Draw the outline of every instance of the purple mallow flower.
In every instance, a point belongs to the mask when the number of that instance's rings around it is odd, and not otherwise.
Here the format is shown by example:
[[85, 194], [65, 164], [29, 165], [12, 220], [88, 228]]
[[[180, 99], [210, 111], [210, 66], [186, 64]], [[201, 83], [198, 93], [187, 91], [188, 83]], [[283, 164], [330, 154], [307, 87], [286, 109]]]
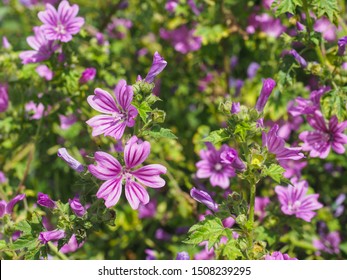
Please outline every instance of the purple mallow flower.
[[269, 97], [271, 94], [273, 90], [276, 85], [276, 83], [273, 79], [269, 78], [263, 80], [263, 85], [261, 90], [260, 95], [255, 106], [255, 108], [258, 112], [262, 112], [267, 102]]
[[125, 196], [133, 209], [138, 209], [140, 203], [145, 204], [149, 203], [149, 196], [143, 185], [153, 188], [160, 188], [164, 186], [166, 182], [159, 176], [166, 173], [166, 169], [163, 165], [155, 164], [146, 165], [134, 170], [135, 167], [143, 163], [150, 153], [150, 143], [146, 141], [143, 142], [133, 135], [127, 143], [124, 149], [124, 158], [125, 166], [122, 166], [116, 158], [104, 152], [95, 152], [95, 160], [98, 165], [89, 165], [88, 168], [92, 175], [101, 180], [105, 181], [101, 186], [96, 195], [99, 198], [104, 198], [106, 207], [113, 207], [118, 201], [122, 192], [122, 185], [125, 184]]
[[183, 25], [172, 31], [168, 31], [164, 29], [160, 29], [160, 36], [165, 40], [166, 40], [170, 41], [173, 46], [175, 50], [183, 54], [184, 54], [198, 50], [201, 48], [202, 38], [199, 36], [195, 36], [194, 34], [195, 30], [193, 29], [189, 30], [187, 26]]
[[11, 214], [15, 205], [16, 204], [20, 201], [24, 199], [25, 198], [25, 194], [20, 194], [16, 196], [11, 200], [7, 203], [6, 201], [2, 200], [0, 202], [0, 218], [4, 216], [6, 214]]
[[258, 63], [254, 62], [250, 63], [247, 69], [247, 75], [249, 79], [253, 79], [256, 75], [260, 66]]
[[308, 116], [307, 119], [308, 123], [316, 130], [312, 131], [305, 131], [300, 134], [299, 137], [305, 143], [302, 147], [302, 151], [310, 151], [310, 156], [315, 157], [326, 158], [329, 154], [331, 147], [337, 154], [342, 154], [346, 151], [344, 145], [347, 144], [347, 137], [344, 133], [344, 131], [347, 127], [347, 121], [339, 123], [336, 116], [331, 117], [328, 126], [321, 112], [317, 110], [312, 116]]
[[138, 209], [138, 217], [141, 219], [148, 218], [152, 218], [156, 215], [157, 209], [157, 201], [155, 200], [151, 200], [150, 202], [145, 205], [141, 204], [140, 205]]
[[221, 158], [221, 154], [229, 148], [227, 145], [222, 145], [222, 147], [217, 151], [214, 146], [210, 143], [205, 143], [207, 147], [207, 150], [200, 150], [200, 156], [202, 160], [196, 163], [197, 171], [196, 177], [200, 179], [205, 178], [209, 178], [210, 182], [213, 187], [218, 186], [224, 189], [228, 188], [230, 184], [229, 178], [235, 176], [235, 172], [231, 165], [227, 163], [223, 163]]
[[282, 254], [282, 253], [278, 251], [274, 251], [270, 256], [269, 254], [265, 256], [265, 260], [297, 260], [297, 258], [292, 258], [287, 254]]
[[240, 108], [240, 102], [232, 102], [231, 111], [230, 110], [231, 114], [237, 114], [239, 113], [241, 109]]
[[84, 84], [88, 82], [89, 81], [95, 80], [94, 79], [96, 75], [96, 69], [94, 68], [86, 68], [83, 72], [79, 80], [80, 85], [81, 84]]
[[44, 65], [41, 65], [37, 66], [35, 70], [36, 70], [36, 71], [39, 75], [41, 77], [47, 80], [48, 81], [52, 80], [52, 79], [54, 75], [53, 71], [48, 68], [48, 66]]
[[162, 72], [165, 67], [166, 67], [167, 63], [164, 59], [163, 56], [162, 58], [158, 52], [155, 52], [153, 58], [152, 66], [151, 67], [147, 75], [144, 80], [148, 83], [152, 83], [157, 75]]
[[114, 137], [116, 139], [121, 139], [124, 133], [125, 127], [133, 127], [135, 123], [135, 119], [138, 114], [137, 109], [131, 104], [133, 97], [133, 91], [131, 86], [128, 86], [125, 80], [120, 80], [115, 89], [116, 102], [112, 95], [106, 91], [98, 88], [94, 90], [95, 95], [88, 96], [87, 100], [90, 106], [96, 110], [105, 114], [96, 116], [87, 121], [87, 124], [93, 128], [92, 136], [97, 136], [101, 134]]
[[73, 234], [67, 244], [64, 245], [60, 250], [60, 252], [65, 253], [63, 254], [71, 253], [76, 251], [83, 246], [84, 242], [78, 243], [78, 242], [75, 235]]
[[75, 4], [70, 7], [69, 2], [64, 0], [59, 5], [57, 10], [50, 4], [46, 4], [46, 11], [37, 13], [39, 18], [43, 24], [41, 27], [48, 40], [59, 40], [63, 42], [67, 42], [72, 40], [72, 35], [77, 34], [84, 23], [84, 19], [81, 17], [76, 17], [79, 10], [79, 6]]
[[230, 164], [232, 168], [233, 168], [238, 171], [242, 171], [247, 168], [246, 167], [245, 163], [239, 158], [238, 153], [235, 149], [231, 148], [228, 148], [222, 152], [220, 156], [221, 160], [222, 163], [226, 164]]
[[337, 53], [339, 56], [343, 56], [345, 52], [347, 41], [347, 36], [343, 37], [338, 40], [338, 51]]
[[313, 246], [319, 251], [318, 254], [320, 254], [320, 252], [324, 252], [330, 254], [339, 254], [340, 252], [339, 245], [340, 247], [341, 239], [340, 235], [338, 231], [334, 231], [327, 234], [321, 234], [320, 239], [315, 239], [313, 242]]
[[45, 110], [45, 108], [43, 104], [41, 103], [36, 104], [32, 101], [31, 101], [25, 104], [25, 110], [28, 114], [29, 119], [32, 120], [36, 120], [40, 119], [44, 116]]
[[23, 64], [34, 63], [40, 62], [43, 61], [48, 60], [51, 56], [59, 47], [59, 45], [53, 41], [52, 40], [48, 40], [43, 32], [40, 27], [35, 27], [33, 28], [34, 32], [34, 36], [30, 36], [27, 38], [27, 42], [29, 46], [33, 48], [33, 50], [21, 52], [19, 56], [21, 59]]
[[123, 18], [113, 18], [111, 22], [107, 26], [107, 30], [108, 34], [111, 38], [118, 39], [123, 39], [126, 35], [126, 31], [130, 29], [131, 28], [133, 24], [131, 20]]
[[38, 241], [39, 240], [42, 244], [46, 244], [50, 241], [54, 241], [59, 240], [65, 237], [65, 232], [62, 230], [61, 230], [55, 229], [57, 230], [42, 232], [39, 235]]
[[71, 156], [69, 154], [66, 149], [67, 148], [59, 148], [58, 151], [57, 155], [63, 159], [71, 168], [80, 173], [84, 171], [84, 167], [81, 163]]
[[266, 208], [269, 203], [270, 205], [270, 199], [267, 197], [256, 197], [255, 199], [254, 214], [258, 216], [260, 221], [261, 221], [265, 218], [266, 214]]
[[178, 0], [167, 0], [166, 4], [165, 5], [165, 9], [169, 12], [171, 13], [175, 11], [175, 10], [178, 5]]
[[258, 30], [259, 30], [267, 34], [268, 36], [276, 38], [280, 36], [285, 30], [285, 27], [281, 24], [281, 20], [279, 19], [274, 18], [268, 14], [264, 13], [260, 14], [252, 13], [249, 18], [248, 23], [249, 24], [246, 29], [247, 33], [252, 34], [253, 34]]
[[8, 40], [6, 36], [3, 36], [2, 39], [2, 47], [5, 49], [10, 49], [12, 47]]
[[334, 24], [330, 22], [328, 18], [324, 17], [317, 19], [316, 21], [315, 19], [314, 30], [314, 31], [322, 33], [323, 38], [326, 40], [331, 42], [336, 40], [336, 33], [337, 29]]
[[307, 63], [306, 60], [295, 50], [293, 49], [289, 51], [289, 54], [293, 56], [295, 60], [299, 63], [302, 68], [306, 68], [307, 67]]
[[182, 252], [177, 253], [176, 260], [190, 260], [190, 257], [188, 253], [184, 251]]
[[66, 116], [62, 115], [59, 115], [60, 122], [60, 126], [62, 130], [66, 130], [71, 127], [75, 122], [76, 124], [77, 119], [76, 115], [72, 114]]
[[0, 172], [0, 184], [2, 184], [6, 182], [7, 180], [7, 179], [5, 175], [1, 170]]
[[71, 208], [76, 215], [76, 216], [81, 217], [86, 213], [86, 208], [81, 204], [78, 196], [76, 196], [72, 199], [69, 199], [69, 204]]
[[38, 194], [37, 203], [40, 205], [51, 209], [56, 208], [56, 203], [46, 194], [39, 192]]
[[213, 211], [216, 212], [218, 211], [218, 205], [207, 192], [201, 190], [195, 189], [197, 188], [192, 188], [190, 192], [191, 197], [197, 201], [203, 204]]
[[284, 214], [289, 215], [294, 215], [298, 218], [302, 219], [310, 223], [311, 219], [317, 214], [313, 211], [323, 207], [324, 206], [320, 203], [318, 201], [319, 194], [315, 194], [307, 195], [308, 188], [308, 184], [305, 180], [301, 181], [292, 180], [292, 185], [288, 185], [288, 187], [278, 186], [275, 187], [275, 191], [281, 204], [281, 209]]
[[0, 113], [3, 112], [5, 112], [7, 110], [9, 102], [8, 92], [8, 88], [7, 84], [1, 84], [0, 82]]
[[262, 140], [263, 146], [267, 147], [269, 152], [276, 155], [276, 159], [278, 160], [281, 165], [283, 165], [283, 162], [289, 160], [299, 160], [305, 157], [304, 156], [301, 152], [300, 154], [301, 148], [299, 147], [288, 147], [290, 148], [285, 147], [285, 143], [284, 139], [278, 136], [277, 133], [279, 129], [279, 127], [276, 123], [270, 130], [267, 134], [264, 131], [262, 135]]

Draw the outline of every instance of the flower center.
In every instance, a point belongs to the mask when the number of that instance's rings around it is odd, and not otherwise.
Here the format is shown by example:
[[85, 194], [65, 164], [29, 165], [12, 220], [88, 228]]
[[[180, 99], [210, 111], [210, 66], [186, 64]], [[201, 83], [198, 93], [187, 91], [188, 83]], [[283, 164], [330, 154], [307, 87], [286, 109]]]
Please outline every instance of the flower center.
[[295, 201], [292, 205], [291, 202], [288, 206], [288, 209], [293, 212], [297, 212], [299, 209], [301, 205], [301, 202], [299, 201]]
[[214, 165], [214, 167], [215, 171], [219, 171], [223, 168], [222, 164], [218, 163]]
[[54, 30], [58, 33], [63, 35], [66, 34], [65, 26], [61, 25], [63, 24], [58, 24], [56, 28]]

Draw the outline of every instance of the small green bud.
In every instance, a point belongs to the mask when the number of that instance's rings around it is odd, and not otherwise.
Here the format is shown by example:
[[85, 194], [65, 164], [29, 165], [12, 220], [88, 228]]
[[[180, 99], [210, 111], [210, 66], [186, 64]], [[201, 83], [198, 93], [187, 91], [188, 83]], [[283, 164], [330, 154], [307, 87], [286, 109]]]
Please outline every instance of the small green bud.
[[238, 215], [236, 219], [236, 223], [243, 226], [244, 225], [246, 224], [247, 220], [247, 218], [245, 214], [242, 214]]
[[151, 118], [154, 123], [163, 123], [165, 121], [166, 115], [165, 111], [157, 109], [154, 109], [151, 113]]

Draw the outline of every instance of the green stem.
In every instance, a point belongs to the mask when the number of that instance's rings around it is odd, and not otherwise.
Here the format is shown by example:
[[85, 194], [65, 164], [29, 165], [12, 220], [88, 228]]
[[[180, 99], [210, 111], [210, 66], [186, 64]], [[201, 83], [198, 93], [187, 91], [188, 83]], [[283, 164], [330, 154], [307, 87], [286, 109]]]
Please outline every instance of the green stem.
[[250, 227], [250, 231], [248, 237], [248, 250], [252, 250], [253, 246], [254, 234], [254, 212], [255, 200], [256, 188], [256, 184], [254, 183], [251, 184], [250, 197], [250, 202], [249, 215], [248, 222]]
[[69, 260], [67, 256], [59, 251], [58, 250], [56, 246], [55, 246], [50, 242], [48, 242], [48, 245], [50, 249], [59, 259], [64, 260]]

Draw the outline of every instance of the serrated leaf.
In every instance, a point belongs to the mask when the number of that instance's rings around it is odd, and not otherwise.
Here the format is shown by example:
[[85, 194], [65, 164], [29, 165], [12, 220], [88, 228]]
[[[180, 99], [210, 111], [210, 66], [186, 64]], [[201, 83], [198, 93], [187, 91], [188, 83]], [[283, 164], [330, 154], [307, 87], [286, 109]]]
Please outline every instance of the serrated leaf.
[[163, 138], [173, 139], [177, 139], [177, 137], [170, 129], [159, 127], [161, 128], [155, 128], [149, 131], [145, 131], [144, 134], [152, 137], [156, 139]]
[[284, 168], [283, 168], [279, 165], [275, 164], [271, 164], [269, 168], [263, 170], [263, 175], [268, 176], [269, 176], [278, 183], [282, 183], [280, 182], [283, 181], [283, 174], [285, 170]]
[[0, 250], [4, 250], [4, 249], [8, 248], [7, 244], [5, 240], [0, 240]]
[[25, 236], [25, 234], [30, 234], [31, 232], [31, 226], [28, 221], [25, 220], [20, 222], [15, 226], [16, 231], [17, 230], [22, 231], [22, 232]]
[[225, 129], [221, 129], [219, 130], [213, 131], [209, 134], [210, 135], [202, 140], [204, 142], [211, 142], [213, 144], [217, 144], [224, 141], [228, 140], [230, 137]]
[[221, 220], [217, 217], [213, 216], [207, 216], [206, 219], [191, 227], [189, 231], [189, 237], [183, 242], [187, 244], [197, 245], [204, 241], [208, 241], [208, 247], [209, 249], [213, 247], [219, 241], [221, 237], [225, 235], [225, 229], [223, 225]]
[[30, 235], [24, 235], [19, 238], [11, 245], [11, 249], [15, 250], [24, 249], [32, 250], [32, 249], [36, 248], [39, 243], [38, 239]]
[[140, 117], [143, 122], [146, 123], [147, 117], [147, 113], [151, 112], [152, 109], [151, 108], [148, 103], [144, 101], [145, 102], [143, 102], [138, 106], [134, 105], [137, 109]]
[[312, 4], [315, 9], [316, 13], [319, 18], [325, 15], [326, 15], [331, 22], [334, 22], [339, 12], [338, 1], [336, 0], [313, 0], [312, 3]]
[[278, 16], [280, 15], [289, 12], [287, 13], [295, 14], [295, 10], [297, 6], [301, 6], [300, 7], [303, 5], [302, 0], [277, 0], [272, 4], [272, 8], [276, 8], [276, 10], [275, 15]]
[[219, 247], [216, 251], [216, 253], [218, 256], [222, 256], [226, 259], [231, 260], [241, 259], [243, 257], [242, 253], [239, 248], [237, 241], [238, 243], [238, 241], [234, 239], [229, 239], [227, 243], [220, 246]]

